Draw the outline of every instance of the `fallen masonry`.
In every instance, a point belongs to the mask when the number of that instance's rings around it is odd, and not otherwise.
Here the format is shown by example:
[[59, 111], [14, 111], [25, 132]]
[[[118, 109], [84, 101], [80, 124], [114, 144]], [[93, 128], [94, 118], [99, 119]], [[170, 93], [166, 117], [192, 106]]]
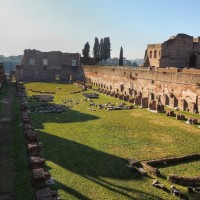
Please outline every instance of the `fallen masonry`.
[[50, 102], [52, 102], [54, 98], [52, 95], [32, 95], [32, 97], [30, 97], [39, 101]]
[[44, 113], [61, 113], [66, 111], [66, 107], [62, 105], [52, 104], [43, 104], [39, 106], [31, 106], [30, 109], [31, 112]]
[[88, 98], [99, 98], [99, 94], [95, 93], [83, 93], [82, 95]]

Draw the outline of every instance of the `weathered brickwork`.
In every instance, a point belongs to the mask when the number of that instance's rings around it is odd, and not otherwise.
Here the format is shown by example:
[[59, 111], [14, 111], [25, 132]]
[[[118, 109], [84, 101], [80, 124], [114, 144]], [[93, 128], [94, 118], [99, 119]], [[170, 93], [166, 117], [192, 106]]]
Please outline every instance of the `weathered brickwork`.
[[178, 107], [182, 110], [187, 110], [193, 112], [200, 111], [200, 70], [186, 69], [178, 69], [174, 68], [168, 69], [158, 68], [155, 70], [145, 69], [123, 68], [99, 66], [84, 66], [83, 70], [87, 81], [97, 86], [104, 88], [113, 92], [118, 93], [125, 95], [129, 95], [130, 99], [136, 98], [137, 104], [141, 105], [142, 98], [148, 98], [149, 101], [156, 100], [164, 105], [168, 105], [172, 107]]
[[18, 81], [54, 81], [58, 80], [63, 81], [67, 81], [81, 78], [79, 72], [81, 71], [80, 64], [80, 54], [78, 53], [63, 53], [59, 51], [46, 52], [42, 52], [35, 50], [24, 50], [24, 55], [20, 64], [21, 65], [17, 65], [16, 70], [16, 77]]
[[196, 38], [194, 38], [191, 36], [184, 34], [179, 34], [176, 36], [174, 36], [162, 43], [158, 44], [148, 44], [147, 49], [145, 53], [145, 58], [144, 66], [147, 67], [153, 66], [156, 67], [172, 67], [185, 68], [183, 67], [190, 68], [200, 68], [200, 37]]

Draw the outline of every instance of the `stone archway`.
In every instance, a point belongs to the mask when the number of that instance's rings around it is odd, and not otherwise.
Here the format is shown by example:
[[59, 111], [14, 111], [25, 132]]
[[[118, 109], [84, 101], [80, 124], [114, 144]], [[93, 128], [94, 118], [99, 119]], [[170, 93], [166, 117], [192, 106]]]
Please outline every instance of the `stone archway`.
[[196, 67], [196, 61], [197, 59], [195, 54], [192, 54], [189, 58], [189, 67], [194, 68]]

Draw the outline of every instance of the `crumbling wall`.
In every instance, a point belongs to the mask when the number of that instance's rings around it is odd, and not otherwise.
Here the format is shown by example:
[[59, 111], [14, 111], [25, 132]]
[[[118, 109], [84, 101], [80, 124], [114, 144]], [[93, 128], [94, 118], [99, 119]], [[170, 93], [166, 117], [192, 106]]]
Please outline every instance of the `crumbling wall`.
[[83, 74], [82, 73], [82, 69], [80, 65], [80, 54], [76, 53], [63, 53], [58, 51], [46, 52], [41, 52], [36, 50], [32, 50], [28, 49], [30, 50], [24, 50], [24, 55], [22, 59], [21, 64], [16, 67], [16, 77], [17, 81], [64, 81], [77, 80], [75, 79], [81, 80]]
[[191, 36], [184, 34], [178, 34], [175, 36], [173, 36], [166, 41], [160, 44], [149, 44], [146, 51], [145, 55], [145, 59], [144, 66], [147, 67], [162, 67], [160, 68], [171, 67], [182, 68], [186, 67], [193, 68], [200, 68], [200, 55], [199, 57], [200, 49], [200, 39], [198, 38], [194, 38]]
[[141, 69], [136, 69], [129, 67], [122, 67], [94, 66], [84, 66], [83, 69], [86, 80], [102, 88], [104, 88], [133, 97], [142, 94], [142, 98], [148, 97], [153, 94], [154, 99], [164, 104], [173, 107], [178, 107], [181, 103], [184, 98], [186, 102], [185, 111], [188, 108], [190, 103], [196, 104], [194, 110], [188, 110], [193, 113], [196, 110], [200, 111], [199, 98], [200, 100], [200, 70], [180, 70], [175, 68], [163, 69], [158, 68], [157, 70]]

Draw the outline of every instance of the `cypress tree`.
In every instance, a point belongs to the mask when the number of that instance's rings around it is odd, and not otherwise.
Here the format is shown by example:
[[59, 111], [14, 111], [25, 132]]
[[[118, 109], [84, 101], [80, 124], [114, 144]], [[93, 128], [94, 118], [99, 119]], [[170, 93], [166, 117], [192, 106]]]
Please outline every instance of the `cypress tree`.
[[90, 46], [88, 41], [84, 46], [84, 49], [82, 49], [82, 54], [84, 58], [89, 58], [90, 57], [89, 53], [90, 55]]
[[110, 55], [111, 50], [111, 46], [110, 39], [109, 37], [105, 37], [104, 40], [103, 44], [104, 43], [103, 47], [104, 45], [104, 59], [110, 58], [111, 53]]
[[123, 66], [123, 48], [121, 46], [120, 50], [119, 61], [119, 66]]
[[95, 37], [95, 40], [93, 50], [93, 56], [95, 64], [99, 61], [100, 57], [100, 46], [99, 41], [97, 37]]

